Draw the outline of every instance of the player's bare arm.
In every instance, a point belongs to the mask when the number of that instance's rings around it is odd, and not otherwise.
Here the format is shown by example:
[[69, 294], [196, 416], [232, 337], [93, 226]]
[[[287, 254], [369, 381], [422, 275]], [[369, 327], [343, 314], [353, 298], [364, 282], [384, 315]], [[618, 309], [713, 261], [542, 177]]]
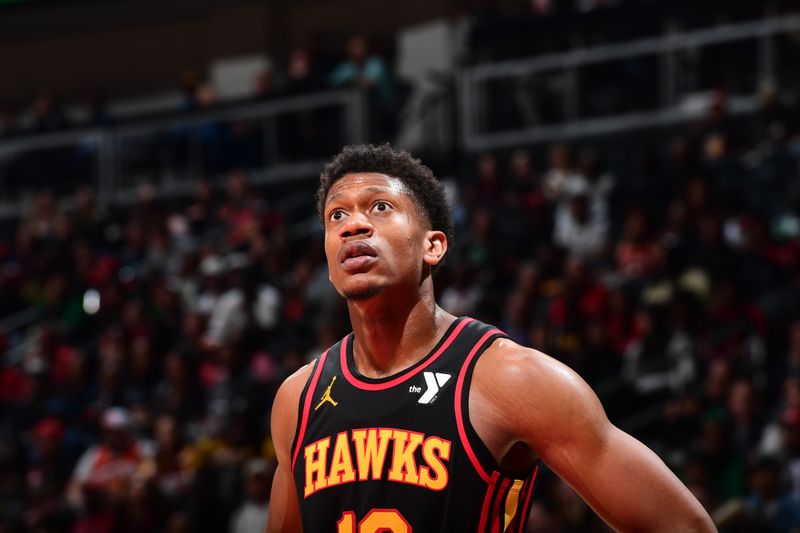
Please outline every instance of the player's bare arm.
[[477, 363], [469, 405], [473, 425], [501, 464], [509, 464], [508, 458], [515, 455], [514, 462], [519, 462], [520, 442], [531, 452], [530, 459], [538, 457], [575, 490], [610, 526], [620, 531], [653, 532], [710, 532], [716, 530], [709, 516], [689, 491], [655, 454], [641, 443], [610, 423], [596, 395], [580, 377], [566, 366], [540, 352], [522, 347], [509, 340], [501, 339], [494, 343]]
[[273, 405], [271, 417], [271, 432], [278, 462], [278, 466], [274, 476], [270, 499], [270, 508], [266, 530], [267, 533], [294, 533], [302, 531], [296, 490], [291, 469], [291, 447], [296, 429], [299, 398], [312, 370], [312, 364], [303, 367], [286, 379], [277, 392]]

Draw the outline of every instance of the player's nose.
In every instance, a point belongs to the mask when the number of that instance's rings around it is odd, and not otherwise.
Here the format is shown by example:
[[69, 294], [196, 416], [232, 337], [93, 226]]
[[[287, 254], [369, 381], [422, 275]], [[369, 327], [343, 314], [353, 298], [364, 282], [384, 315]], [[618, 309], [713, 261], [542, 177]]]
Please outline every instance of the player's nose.
[[340, 238], [344, 240], [356, 236], [370, 237], [373, 233], [373, 227], [367, 218], [367, 217], [360, 213], [357, 213], [350, 216], [345, 224], [342, 225], [340, 231]]

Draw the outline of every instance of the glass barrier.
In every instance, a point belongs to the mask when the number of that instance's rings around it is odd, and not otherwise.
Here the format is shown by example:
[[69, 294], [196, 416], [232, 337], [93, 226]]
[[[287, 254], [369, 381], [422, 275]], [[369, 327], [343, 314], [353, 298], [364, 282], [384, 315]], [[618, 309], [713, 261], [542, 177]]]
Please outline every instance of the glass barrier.
[[778, 81], [786, 88], [797, 82], [796, 58], [800, 49], [796, 35], [800, 28], [800, 14], [724, 25], [684, 32], [673, 31], [658, 37], [618, 44], [596, 46], [526, 59], [483, 64], [465, 69], [460, 80], [460, 118], [462, 143], [470, 150], [483, 150], [617, 132], [696, 119], [706, 112], [717, 91], [722, 89], [731, 113], [750, 113], [758, 108], [758, 93], [764, 80]]
[[60, 195], [72, 193], [82, 185], [98, 185], [104, 137], [98, 131], [64, 134], [48, 134], [35, 137], [10, 140], [0, 144], [0, 202], [7, 210], [25, 200], [31, 191], [46, 188]]
[[257, 181], [277, 181], [313, 175], [319, 171], [324, 161], [337, 152], [343, 144], [366, 141], [366, 116], [361, 94], [356, 91], [335, 91], [233, 106], [184, 115], [89, 130], [75, 130], [43, 135], [17, 137], [0, 141], [0, 216], [15, 216], [37, 190], [47, 189], [66, 199], [83, 185], [93, 187], [101, 200], [125, 201], [131, 197], [130, 191], [144, 183], [153, 185], [157, 192], [188, 192], [202, 179], [216, 180], [232, 169], [244, 169]]

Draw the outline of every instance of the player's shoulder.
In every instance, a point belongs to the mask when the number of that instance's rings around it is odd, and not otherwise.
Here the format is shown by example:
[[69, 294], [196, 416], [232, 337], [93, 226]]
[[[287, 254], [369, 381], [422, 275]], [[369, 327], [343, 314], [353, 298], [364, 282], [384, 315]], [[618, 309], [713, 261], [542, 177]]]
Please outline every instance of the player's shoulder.
[[593, 393], [587, 383], [575, 372], [566, 365], [538, 350], [521, 345], [508, 338], [498, 338], [487, 349], [476, 366], [474, 380], [483, 387], [489, 387], [495, 390], [492, 396], [501, 406], [505, 403], [511, 409], [517, 409], [520, 404], [520, 399], [525, 398], [529, 406], [539, 406], [543, 408], [535, 410], [546, 416], [550, 414], [556, 415], [567, 405], [590, 407], [594, 402]]
[[314, 362], [305, 365], [286, 378], [280, 386], [273, 401], [271, 416], [271, 433], [279, 458], [283, 455], [288, 453], [297, 426], [298, 408], [300, 397], [314, 367]]
[[315, 365], [315, 360], [303, 366], [286, 378], [280, 386], [275, 397], [273, 411], [277, 408], [288, 407], [286, 404], [292, 404], [296, 406], [302, 393], [302, 391], [310, 377]]
[[570, 376], [572, 372], [566, 366], [550, 356], [538, 350], [524, 346], [507, 337], [500, 337], [495, 340], [486, 350], [482, 358], [485, 363], [483, 372], [500, 375], [508, 379], [521, 378], [526, 380], [550, 377], [554, 374]]
[[273, 435], [278, 434], [292, 435], [296, 427], [300, 400], [307, 383], [312, 380], [312, 375], [320, 366], [331, 359], [325, 356], [340, 344], [337, 343], [310, 362], [300, 368], [286, 378], [278, 389], [273, 401], [271, 420]]

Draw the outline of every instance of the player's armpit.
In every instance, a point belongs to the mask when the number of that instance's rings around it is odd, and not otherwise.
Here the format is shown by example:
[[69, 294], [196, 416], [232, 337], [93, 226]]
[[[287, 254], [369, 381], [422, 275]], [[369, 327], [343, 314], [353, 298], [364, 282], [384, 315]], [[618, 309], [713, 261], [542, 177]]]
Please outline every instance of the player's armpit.
[[300, 395], [312, 369], [312, 365], [306, 365], [291, 376], [282, 384], [277, 393], [273, 405], [271, 417], [271, 432], [278, 462], [278, 466], [274, 478], [271, 493], [266, 533], [296, 533], [302, 531], [297, 495], [291, 470], [291, 447], [297, 425], [297, 417]]
[[496, 398], [506, 418], [506, 428], [516, 439], [525, 443], [561, 478], [566, 482], [610, 525], [618, 531], [655, 532], [712, 532], [716, 530], [709, 516], [690, 492], [654, 453], [638, 441], [611, 424], [595, 394], [581, 378], [566, 366], [541, 353], [505, 341], [491, 348], [495, 351], [492, 366], [504, 384]]

